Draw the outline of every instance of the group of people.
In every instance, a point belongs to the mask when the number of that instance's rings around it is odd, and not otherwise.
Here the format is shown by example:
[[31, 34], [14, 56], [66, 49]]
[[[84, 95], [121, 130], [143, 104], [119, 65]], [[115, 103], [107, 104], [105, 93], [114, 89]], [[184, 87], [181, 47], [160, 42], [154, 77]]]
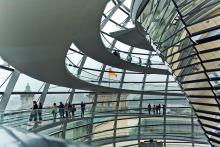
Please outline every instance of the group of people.
[[[64, 117], [68, 118], [70, 117], [74, 118], [76, 110], [76, 108], [75, 104], [67, 103], [64, 105], [61, 101], [57, 107], [57, 104], [55, 103], [53, 103], [52, 110], [51, 112], [53, 116], [54, 121], [55, 121], [57, 117], [57, 113], [59, 113], [60, 118], [66, 118]], [[36, 101], [33, 101], [33, 104], [31, 113], [29, 118], [29, 122], [32, 122], [30, 121], [34, 120], [36, 124], [37, 122], [40, 123], [42, 122], [42, 105], [40, 101], [38, 105]], [[81, 107], [81, 117], [84, 117], [85, 110], [86, 106], [86, 104], [82, 101], [80, 105]]]
[[[120, 55], [119, 50], [114, 50], [113, 53], [114, 55], [120, 58]], [[130, 62], [132, 61], [132, 58], [130, 54], [129, 53], [126, 59], [129, 63]]]
[[31, 122], [33, 119], [36, 123], [37, 122], [41, 123], [42, 121], [42, 105], [40, 101], [38, 105], [36, 101], [33, 101], [33, 105], [31, 113], [29, 118], [29, 122]]
[[[67, 103], [64, 105], [61, 101], [58, 107], [55, 102], [52, 107], [52, 112], [54, 120], [56, 120], [57, 114], [58, 112], [60, 117], [61, 118], [67, 118], [71, 117], [74, 118], [76, 110], [76, 108], [75, 104]], [[81, 105], [81, 117], [84, 117], [85, 110], [86, 104], [82, 101], [80, 105]]]
[[[114, 50], [113, 53], [114, 55], [120, 58], [120, 54], [118, 50]], [[132, 62], [132, 57], [129, 53], [126, 59], [128, 62]], [[142, 63], [142, 61], [140, 57], [138, 57], [138, 64], [141, 65]]]
[[51, 112], [53, 115], [54, 120], [56, 120], [57, 115], [58, 111], [61, 119], [62, 118], [67, 117], [65, 118], [71, 117], [71, 113], [73, 118], [74, 117], [76, 109], [75, 105], [73, 104], [68, 103], [68, 105], [66, 102], [65, 106], [61, 101], [58, 107], [56, 103], [53, 103], [52, 110], [52, 112]]
[[[153, 104], [155, 105], [148, 104], [148, 109], [147, 107], [148, 111], [148, 112], [150, 116], [152, 111], [154, 115], [160, 115], [161, 113], [161, 105], [159, 105], [161, 104], [157, 105]], [[162, 105], [163, 113], [164, 115], [165, 109], [165, 105]]]

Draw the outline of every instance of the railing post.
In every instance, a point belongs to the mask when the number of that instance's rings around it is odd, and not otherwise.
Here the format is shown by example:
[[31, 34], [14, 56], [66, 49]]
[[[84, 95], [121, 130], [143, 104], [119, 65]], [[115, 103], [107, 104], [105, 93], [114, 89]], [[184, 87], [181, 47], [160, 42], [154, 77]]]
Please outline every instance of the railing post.
[[[140, 98], [139, 110], [139, 114], [138, 127], [138, 146], [140, 144], [141, 136], [141, 117], [143, 113], [142, 109], [143, 111], [143, 99], [144, 95], [142, 92]], [[145, 88], [145, 83], [147, 75], [148, 74], [144, 74], [143, 80], [142, 81], [143, 83], [141, 89], [143, 92]], [[150, 67], [149, 62], [150, 64], [150, 60], [152, 53], [152, 52], [150, 52], [147, 60], [146, 67]]]
[[[113, 130], [114, 131], [113, 136], [113, 147], [117, 147], [116, 146], [115, 140], [117, 135], [116, 136], [117, 131], [116, 133], [117, 129], [117, 124], [118, 116], [120, 101], [121, 97], [121, 93], [120, 91], [117, 95], [116, 103], [117, 101], [115, 111], [116, 111], [115, 114]], [[121, 82], [119, 88], [122, 89], [125, 76], [125, 70], [123, 70], [123, 73], [121, 78]]]
[[195, 135], [194, 132], [194, 115], [193, 108], [191, 108], [191, 131], [192, 137], [191, 135], [192, 139], [192, 147], [196, 146], [195, 145], [194, 140]]
[[164, 101], [163, 118], [164, 117], [163, 127], [164, 127], [163, 137], [164, 143], [164, 147], [166, 147], [166, 120], [167, 122], [166, 117], [167, 113], [166, 115], [167, 110], [166, 112], [167, 108], [167, 94], [168, 88], [169, 84], [168, 86], [169, 80], [169, 75], [167, 75], [166, 82], [165, 90]]
[[66, 138], [66, 134], [67, 122], [68, 119], [67, 119], [63, 121], [62, 129], [61, 138], [64, 139]]

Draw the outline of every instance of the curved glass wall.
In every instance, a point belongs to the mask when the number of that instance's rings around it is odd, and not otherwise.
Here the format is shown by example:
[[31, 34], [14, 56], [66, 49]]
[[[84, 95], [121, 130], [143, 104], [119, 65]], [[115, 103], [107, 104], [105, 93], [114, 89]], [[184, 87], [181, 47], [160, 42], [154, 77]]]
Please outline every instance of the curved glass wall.
[[[127, 62], [136, 64], [145, 67], [146, 65], [150, 67], [158, 68], [167, 69], [167, 68], [162, 61], [158, 54], [154, 51], [149, 51], [145, 49], [136, 48], [135, 46], [132, 47], [125, 44], [113, 38], [111, 34], [113, 32], [124, 30], [135, 27], [130, 18], [130, 8], [132, 1], [130, 1], [124, 0], [126, 1], [121, 1], [121, 4], [114, 2], [110, 1], [106, 7], [103, 16], [101, 24], [101, 34], [102, 40], [107, 50], [108, 50], [114, 54], [114, 52], [118, 52], [119, 54], [119, 58], [126, 61]], [[112, 7], [111, 11], [108, 7]], [[150, 58], [150, 63], [149, 61]]]
[[219, 25], [220, 0], [207, 1], [193, 0], [189, 1], [169, 0], [160, 1], [154, 0], [150, 0], [146, 6], [138, 20], [146, 30], [168, 64], [173, 73], [180, 84], [191, 103], [208, 138], [211, 144], [215, 146], [219, 146], [219, 116], [220, 112], [219, 107], [218, 89], [219, 67]]
[[[67, 123], [67, 129], [65, 134], [65, 138], [70, 141], [78, 141], [91, 142], [93, 144], [98, 146], [108, 144], [111, 142], [120, 142], [123, 140], [131, 139], [136, 140], [140, 139], [143, 140], [148, 140], [151, 138], [158, 140], [165, 141], [162, 139], [168, 140], [172, 139], [176, 141], [179, 140], [191, 142], [193, 140], [194, 143], [205, 143], [204, 140], [206, 139], [198, 123], [196, 118], [193, 114], [192, 109], [188, 106], [187, 102], [184, 97], [175, 97], [167, 96], [167, 102], [166, 115], [164, 115], [163, 109], [159, 114], [151, 112], [151, 115], [148, 114], [147, 106], [149, 103], [154, 104], [163, 104], [165, 100], [164, 97], [149, 95], [144, 95], [142, 101], [140, 99], [140, 95], [129, 95], [125, 99], [126, 95], [121, 94], [119, 102], [115, 100], [111, 97], [115, 97], [118, 95], [107, 94], [109, 95], [103, 94], [96, 95], [94, 94], [89, 97], [93, 97], [97, 96], [96, 106], [94, 112], [92, 119], [89, 114], [85, 114], [85, 119], [81, 120], [76, 117], [72, 122]], [[62, 136], [62, 127], [60, 127], [61, 130], [57, 131], [54, 133], [42, 131], [38, 132], [40, 133], [58, 137]], [[93, 122], [92, 130], [91, 134], [89, 131], [91, 131], [90, 125], [91, 121]], [[142, 103], [142, 107], [139, 107], [140, 103]], [[53, 127], [49, 129], [54, 130]], [[175, 104], [178, 103], [179, 105]]]
[[[122, 93], [118, 93], [114, 94], [110, 93], [106, 94], [80, 90], [75, 90], [75, 92], [71, 89], [50, 84], [45, 97], [43, 113], [42, 112], [43, 119], [42, 123], [35, 125], [34, 122], [29, 122], [31, 111], [29, 106], [25, 109], [21, 107], [21, 95], [23, 96], [31, 97], [31, 100], [40, 100], [45, 89], [46, 85], [45, 83], [31, 78], [22, 74], [21, 78], [18, 79], [10, 98], [7, 108], [12, 108], [1, 114], [1, 125], [13, 127], [21, 129], [27, 129], [30, 131], [37, 132], [41, 134], [53, 136], [66, 139], [73, 142], [81, 141], [99, 146], [104, 145], [114, 144], [118, 145], [125, 140], [131, 139], [140, 142], [144, 140], [149, 140], [152, 136], [156, 140], [160, 140], [163, 142], [170, 139], [192, 141], [204, 143], [205, 137], [201, 130], [196, 118], [193, 114], [184, 96], [171, 96], [168, 94], [165, 98], [165, 95], [150, 95]], [[58, 113], [55, 121], [51, 112], [53, 103], [59, 104], [60, 101], [64, 103], [69, 102], [71, 96], [72, 98], [72, 103], [75, 103], [76, 109], [74, 120], [72, 116], [67, 119], [61, 119]], [[148, 104], [155, 105], [163, 105], [167, 102], [166, 114], [165, 116], [162, 107], [159, 114], [157, 114], [152, 111], [150, 116], [148, 110]], [[81, 118], [81, 110], [80, 105], [81, 101], [86, 102], [86, 109], [84, 118]], [[163, 82], [165, 83], [164, 89], [166, 88], [166, 84], [176, 85], [175, 81], [166, 83], [166, 80], [173, 81], [171, 77], [164, 76]], [[143, 81], [152, 81], [154, 81], [154, 76], [149, 75], [149, 79], [147, 80], [145, 76], [139, 77], [146, 80]], [[24, 91], [28, 89], [28, 84], [24, 86], [25, 82], [29, 83], [30, 91]], [[148, 84], [142, 81], [142, 85], [146, 85]], [[17, 96], [19, 100], [13, 97]]]
[[[0, 80], [0, 87], [1, 99], [0, 104], [2, 104], [7, 97], [8, 101], [5, 111], [1, 111], [0, 125], [24, 129], [45, 135], [53, 136], [75, 142], [85, 142], [97, 146], [136, 146], [142, 142], [147, 141], [152, 138], [167, 145], [173, 144], [195, 146], [198, 144], [207, 144], [206, 138], [194, 113], [176, 82], [171, 76], [165, 75], [156, 75], [118, 69], [98, 62], [86, 56], [78, 49], [72, 45], [70, 50], [67, 55], [70, 60], [66, 61], [67, 66], [74, 75], [87, 82], [103, 86], [144, 91], [159, 91], [163, 94], [141, 93], [137, 94], [129, 93], [103, 93], [70, 88], [54, 85], [33, 79], [21, 73], [18, 75], [16, 70], [1, 59], [0, 72], [1, 77]], [[139, 56], [141, 59], [141, 65], [159, 68], [167, 67], [162, 62], [157, 52], [149, 52], [142, 49], [134, 48], [131, 53], [130, 47], [117, 41], [111, 49], [120, 50], [124, 60], [128, 54], [132, 53], [132, 63], [139, 64]], [[59, 102], [75, 104], [76, 110], [73, 117], [71, 112], [68, 117], [62, 118], [58, 113], [55, 120], [52, 111], [53, 102], [59, 105]], [[42, 119], [42, 123], [28, 122], [32, 112], [31, 108], [31, 104], [34, 99], [38, 102], [43, 102]], [[130, 8], [131, 1], [127, 0], [121, 2], [112, 0], [107, 6], [104, 13], [106, 16], [112, 12], [116, 8], [123, 12], [129, 12], [127, 8]], [[117, 22], [119, 24], [124, 22], [117, 19], [117, 14], [106, 20], [104, 16], [102, 20], [108, 24]], [[157, 113], [154, 108], [149, 113], [148, 104], [155, 105], [161, 105], [161, 109]], [[102, 34], [108, 40], [102, 42], [108, 42], [112, 44], [113, 39], [106, 34], [107, 27], [102, 30]], [[82, 100], [86, 104], [84, 117], [81, 117], [81, 104]], [[117, 75], [113, 77], [109, 77], [109, 68]], [[129, 20], [126, 28], [134, 27]], [[121, 30], [116, 25], [115, 30], [111, 29], [111, 31]], [[142, 23], [142, 20], [147, 17], [143, 15], [140, 19]], [[211, 136], [216, 133], [210, 132]], [[208, 125], [210, 120], [206, 120]], [[14, 88], [9, 89], [10, 85]], [[123, 16], [126, 18], [128, 14]], [[218, 120], [218, 116], [214, 119]], [[142, 63], [149, 62], [146, 64]]]
[[[118, 88], [122, 85], [121, 89], [131, 90], [142, 91], [159, 91], [163, 92], [165, 88], [164, 87], [165, 85], [166, 75], [154, 74], [148, 74], [145, 80], [146, 85], [146, 89], [141, 89], [141, 88], [143, 81], [144, 73], [137, 72], [133, 71], [124, 70], [116, 68], [100, 63], [89, 57], [85, 57], [83, 53], [77, 51], [77, 49], [70, 49], [67, 55], [66, 64], [67, 68], [69, 71], [71, 73], [76, 77], [84, 81], [88, 82], [92, 84], [97, 85], [114, 88]], [[168, 91], [173, 92], [181, 93], [181, 92], [178, 86], [172, 78], [170, 77], [169, 81], [170, 83]], [[123, 86], [122, 83], [122, 76], [124, 76], [123, 82]], [[150, 79], [158, 79], [154, 81]], [[153, 62], [152, 65], [153, 67]]]

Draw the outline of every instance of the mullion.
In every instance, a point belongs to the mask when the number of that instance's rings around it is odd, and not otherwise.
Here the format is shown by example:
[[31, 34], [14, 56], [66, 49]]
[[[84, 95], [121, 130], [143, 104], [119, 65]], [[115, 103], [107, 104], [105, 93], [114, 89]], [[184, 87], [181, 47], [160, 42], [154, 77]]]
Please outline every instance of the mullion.
[[185, 3], [184, 2], [186, 1], [183, 1], [183, 4], [181, 4], [178, 6], [181, 10], [181, 7], [184, 7], [188, 5], [193, 2], [195, 1], [193, 0], [190, 1]]
[[219, 90], [220, 88], [220, 87], [215, 87], [211, 86], [213, 87], [210, 86], [209, 87], [205, 87], [193, 88], [186, 88], [183, 90], [188, 92], [189, 91], [202, 91], [205, 90], [203, 91], [210, 90]]
[[193, 48], [193, 44], [190, 44], [190, 45], [180, 49], [177, 51], [167, 56], [166, 58], [173, 56], [178, 53], [182, 52], [190, 48]]
[[[213, 115], [220, 116], [220, 113], [218, 112], [209, 111], [205, 110], [195, 110], [195, 111], [200, 113], [209, 114]], [[219, 129], [220, 131], [220, 128]]]
[[218, 35], [211, 36], [197, 40], [196, 39], [197, 45], [199, 45], [207, 43], [218, 40], [220, 39], [220, 34], [216, 34]]
[[174, 61], [169, 63], [170, 65], [171, 63], [171, 65], [186, 59], [191, 58], [195, 56], [197, 56], [197, 54], [191, 54], [182, 58], [181, 59], [181, 55], [183, 56], [183, 54], [181, 54], [182, 52], [180, 52], [180, 57], [180, 58]]
[[220, 119], [208, 117], [206, 116], [200, 116], [198, 115], [199, 118], [205, 120], [212, 121], [213, 122], [220, 123]]
[[[180, 18], [182, 22], [185, 26], [185, 28], [187, 32], [190, 37], [189, 37], [193, 44], [195, 44], [191, 37], [191, 34], [187, 28], [187, 25], [182, 17], [182, 14], [179, 12], [178, 7], [174, 1], [175, 0], [172, 0], [175, 6], [177, 11], [180, 16]], [[206, 71], [206, 69], [202, 62], [201, 62], [202, 60], [200, 56], [198, 55], [198, 57], [201, 63], [202, 68], [204, 69], [202, 70]], [[215, 99], [218, 104], [219, 104], [218, 99], [217, 101], [217, 96], [213, 90], [211, 90], [214, 95], [215, 95]], [[210, 80], [209, 77], [206, 72], [203, 74], [207, 75], [205, 76]], [[198, 53], [198, 51], [196, 47], [194, 45], [194, 49], [197, 51], [197, 55]], [[212, 85], [209, 80], [208, 82], [209, 84], [212, 88]]]
[[[162, 25], [166, 20], [164, 19], [165, 16], [167, 11], [168, 11], [169, 5], [170, 5], [171, 1], [169, 2], [169, 4], [167, 4], [167, 7], [163, 9], [166, 9], [161, 19], [160, 19], [160, 22], [158, 23], [161, 27]], [[157, 33], [156, 33], [156, 36], [160, 30], [158, 29]], [[166, 26], [164, 27], [164, 30], [166, 29]], [[163, 35], [161, 35], [161, 38]], [[163, 30], [162, 32], [164, 32]], [[158, 40], [160, 40], [160, 38]], [[163, 34], [163, 33], [162, 34]]]
[[218, 48], [212, 48], [201, 51], [199, 51], [199, 54], [204, 54], [217, 51], [220, 51], [220, 47], [216, 47]]
[[[208, 4], [206, 3], [206, 1], [204, 1], [203, 3], [200, 4], [200, 6], [196, 6], [200, 8], [200, 10], [204, 10], [204, 9], [209, 8], [210, 9], [209, 7], [219, 3], [219, 2], [214, 2], [214, 3]], [[198, 9], [195, 9], [191, 11], [182, 17], [187, 17], [188, 15], [192, 15], [198, 13]], [[205, 4], [205, 5], [204, 5]], [[201, 6], [201, 7], [200, 6]]]
[[[197, 65], [201, 63], [208, 63], [213, 62], [220, 61], [220, 58], [213, 58], [215, 59], [203, 60], [202, 62], [198, 62], [184, 66], [179, 67], [175, 69], [173, 69], [174, 73], [176, 70], [184, 69], [184, 68]], [[211, 80], [210, 79], [210, 81], [211, 81]]]
[[191, 104], [204, 106], [217, 107], [218, 107], [218, 104], [214, 104], [206, 103], [192, 102], [190, 102]]
[[[187, 16], [187, 14], [195, 10], [196, 9], [197, 9], [202, 6], [203, 6], [201, 1], [205, 2], [204, 1], [206, 0], [195, 0], [193, 1], [194, 3], [193, 4], [189, 4], [184, 6], [184, 7], [181, 8], [177, 5], [176, 5], [183, 17]], [[199, 4], [197, 3], [200, 2]]]
[[184, 66], [178, 67], [174, 69], [172, 69], [174, 73], [175, 72], [178, 70], [186, 70], [186, 68], [190, 68], [194, 66], [201, 65], [201, 62], [195, 62], [197, 63], [189, 64]]
[[192, 35], [192, 37], [206, 33], [208, 33], [212, 31], [214, 31], [220, 29], [220, 25], [216, 25], [216, 26], [204, 29], [205, 30], [201, 30], [197, 32], [193, 32]]
[[[181, 82], [181, 84], [195, 83], [198, 82], [207, 82], [207, 79], [200, 79], [196, 80], [184, 81]], [[210, 81], [219, 81], [220, 79], [220, 77], [213, 77], [215, 78], [210, 78]]]
[[[187, 36], [186, 37], [174, 43], [173, 43], [169, 46], [163, 49], [162, 52], [165, 50], [166, 50], [173, 47], [173, 46], [183, 43], [184, 41], [189, 41], [191, 39], [189, 38], [191, 37]], [[162, 42], [162, 44], [164, 43], [166, 42]], [[190, 43], [189, 46], [191, 45]], [[184, 47], [185, 48], [188, 46]], [[189, 39], [189, 40], [188, 40], [188, 39]]]
[[214, 96], [210, 95], [206, 96], [208, 95], [195, 95], [189, 94], [191, 95], [186, 96], [191, 99], [191, 98], [194, 99], [198, 98], [201, 99], [202, 98], [207, 99], [211, 99], [216, 98]]
[[220, 12], [219, 14], [213, 15], [209, 17], [205, 17], [205, 18], [197, 21], [190, 24], [189, 23], [187, 27], [192, 27], [190, 26], [196, 25], [200, 23], [202, 23], [208, 20], [213, 19], [220, 16]]
[[[166, 23], [166, 26], [161, 34], [163, 34], [160, 39], [162, 39], [163, 35], [167, 34], [164, 32], [169, 32], [171, 29], [172, 33], [174, 34], [168, 36], [166, 39], [165, 37], [163, 41], [161, 41], [161, 44], [166, 43], [168, 41], [169, 43], [172, 39], [172, 44], [178, 44], [173, 42], [175, 41], [175, 40], [177, 36], [180, 37], [182, 37], [177, 33], [181, 33], [179, 34], [183, 33], [180, 31], [184, 31], [184, 28], [181, 23], [172, 24]], [[175, 29], [174, 29], [171, 27], [175, 27]], [[174, 12], [173, 15], [176, 15]], [[171, 28], [172, 29], [174, 30], [172, 32]]]

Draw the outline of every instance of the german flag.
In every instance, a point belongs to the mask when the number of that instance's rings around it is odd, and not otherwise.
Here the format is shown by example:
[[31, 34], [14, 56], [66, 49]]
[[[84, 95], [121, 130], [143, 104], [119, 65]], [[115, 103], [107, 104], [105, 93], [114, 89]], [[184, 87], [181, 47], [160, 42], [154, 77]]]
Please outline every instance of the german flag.
[[117, 77], [117, 75], [116, 71], [114, 71], [110, 68], [109, 67], [108, 76], [111, 77]]

